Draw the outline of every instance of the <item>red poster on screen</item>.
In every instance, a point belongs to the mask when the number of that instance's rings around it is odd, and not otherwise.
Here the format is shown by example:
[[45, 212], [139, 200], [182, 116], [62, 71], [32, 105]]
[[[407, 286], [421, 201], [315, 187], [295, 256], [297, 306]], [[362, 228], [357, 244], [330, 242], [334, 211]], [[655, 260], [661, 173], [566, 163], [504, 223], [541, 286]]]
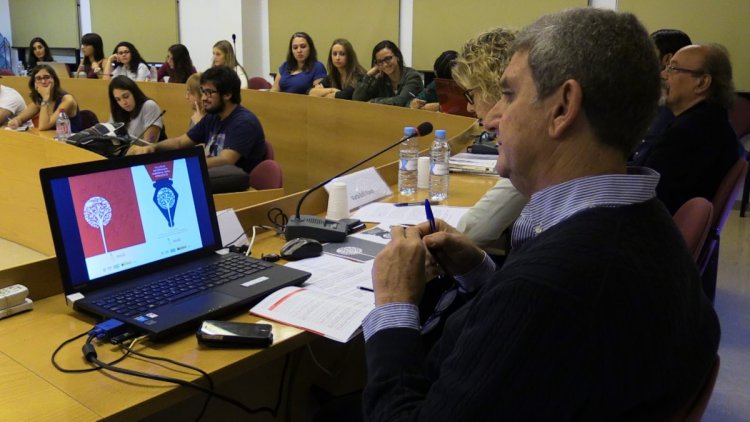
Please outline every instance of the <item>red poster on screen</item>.
[[82, 241], [84, 254], [86, 258], [144, 243], [145, 237], [140, 217], [132, 175], [130, 169], [121, 169], [93, 175], [78, 176], [70, 178], [70, 187], [77, 221]]

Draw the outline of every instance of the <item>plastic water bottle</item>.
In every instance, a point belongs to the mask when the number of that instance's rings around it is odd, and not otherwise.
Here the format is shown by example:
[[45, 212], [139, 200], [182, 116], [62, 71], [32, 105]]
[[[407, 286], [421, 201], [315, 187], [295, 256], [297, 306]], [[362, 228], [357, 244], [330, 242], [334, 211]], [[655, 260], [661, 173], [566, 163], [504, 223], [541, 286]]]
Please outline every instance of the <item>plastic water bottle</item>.
[[150, 69], [150, 73], [149, 77], [151, 82], [157, 82], [158, 80], [158, 74], [156, 66], [151, 66]]
[[63, 108], [59, 108], [59, 114], [56, 121], [56, 137], [58, 141], [66, 141], [71, 133], [70, 121]]
[[18, 60], [17, 65], [17, 70], [16, 75], [19, 76], [27, 76], [27, 72], [22, 62]]
[[[400, 150], [400, 156], [398, 186], [400, 194], [405, 195], [411, 195], [417, 192], [417, 163], [419, 151], [418, 140], [413, 137], [401, 143]], [[404, 136], [411, 136], [416, 133], [416, 129], [412, 127], [404, 127]]]
[[429, 188], [429, 198], [433, 201], [441, 201], [448, 198], [449, 178], [449, 169], [450, 147], [446, 139], [446, 130], [435, 130], [435, 139], [431, 146]]

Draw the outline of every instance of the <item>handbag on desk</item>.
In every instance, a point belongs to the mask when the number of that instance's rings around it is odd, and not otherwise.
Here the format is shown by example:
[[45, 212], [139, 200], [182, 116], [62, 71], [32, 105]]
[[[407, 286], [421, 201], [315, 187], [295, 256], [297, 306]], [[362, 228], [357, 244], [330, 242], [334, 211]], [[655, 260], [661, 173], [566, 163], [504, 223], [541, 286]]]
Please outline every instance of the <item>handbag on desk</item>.
[[108, 158], [115, 158], [124, 156], [132, 142], [124, 127], [124, 123], [117, 123], [113, 124], [107, 123], [102, 124], [96, 124], [89, 128], [70, 136], [66, 142], [69, 144], [83, 148]]

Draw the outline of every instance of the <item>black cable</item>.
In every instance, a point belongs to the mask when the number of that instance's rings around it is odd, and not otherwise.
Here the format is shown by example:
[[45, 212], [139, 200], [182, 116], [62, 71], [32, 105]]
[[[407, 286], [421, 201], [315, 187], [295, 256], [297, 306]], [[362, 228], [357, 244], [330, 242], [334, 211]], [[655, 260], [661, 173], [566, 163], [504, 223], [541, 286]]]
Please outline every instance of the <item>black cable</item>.
[[276, 418], [282, 403], [283, 390], [284, 388], [286, 375], [287, 371], [290, 361], [290, 357], [288, 352], [285, 357], [285, 362], [283, 367], [280, 381], [278, 389], [277, 400], [274, 406], [272, 413], [273, 417]]
[[274, 226], [276, 228], [277, 232], [281, 233], [285, 231], [285, 228], [288, 222], [288, 217], [279, 207], [274, 207], [267, 212], [267, 216], [269, 220]]
[[[97, 371], [102, 368], [69, 369], [64, 368], [59, 365], [56, 361], [56, 356], [63, 347], [68, 344], [90, 333], [90, 329], [70, 339], [66, 340], [56, 348], [51, 357], [51, 362], [56, 369], [64, 373], [83, 373]], [[109, 363], [109, 365], [114, 365], [124, 360], [127, 356], [127, 353], [125, 355]], [[91, 342], [91, 337], [87, 342]]]
[[171, 383], [194, 389], [213, 396], [237, 407], [251, 415], [262, 412], [272, 412], [273, 410], [267, 407], [263, 407], [256, 409], [250, 408], [237, 400], [215, 392], [191, 382], [176, 378], [147, 373], [114, 366], [98, 360], [94, 345], [87, 341], [82, 350], [85, 358], [89, 362], [96, 365], [101, 368], [114, 372], [152, 380]]
[[260, 225], [254, 225], [235, 238], [235, 239], [223, 246], [223, 248], [226, 248], [231, 246], [243, 236], [253, 229], [253, 227], [258, 227], [263, 228], [269, 230], [274, 230], [274, 228], [268, 226]]

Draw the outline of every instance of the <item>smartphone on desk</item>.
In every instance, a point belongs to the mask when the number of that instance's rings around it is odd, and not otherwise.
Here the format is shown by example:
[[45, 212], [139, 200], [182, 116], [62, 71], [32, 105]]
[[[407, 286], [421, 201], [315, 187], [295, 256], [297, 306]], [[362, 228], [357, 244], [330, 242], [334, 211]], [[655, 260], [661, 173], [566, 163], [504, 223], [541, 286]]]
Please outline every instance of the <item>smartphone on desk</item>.
[[203, 345], [217, 347], [267, 347], [271, 345], [273, 341], [272, 325], [268, 324], [234, 322], [213, 320], [205, 320], [196, 334], [199, 343]]

